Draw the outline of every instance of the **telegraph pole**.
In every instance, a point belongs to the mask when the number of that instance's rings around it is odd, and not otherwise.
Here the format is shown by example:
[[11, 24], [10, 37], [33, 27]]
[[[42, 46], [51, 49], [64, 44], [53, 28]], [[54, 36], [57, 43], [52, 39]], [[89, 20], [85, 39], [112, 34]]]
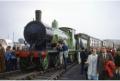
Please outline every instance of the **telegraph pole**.
[[13, 33], [13, 47], [14, 45], [14, 31]]

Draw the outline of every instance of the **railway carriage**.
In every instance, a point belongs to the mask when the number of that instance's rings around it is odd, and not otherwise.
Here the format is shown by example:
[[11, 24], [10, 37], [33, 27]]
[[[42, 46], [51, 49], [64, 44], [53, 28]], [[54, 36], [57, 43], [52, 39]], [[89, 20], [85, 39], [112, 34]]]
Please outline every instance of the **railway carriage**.
[[87, 35], [83, 33], [79, 33], [75, 35], [76, 41], [76, 48], [77, 50], [81, 50], [81, 48], [88, 49], [90, 48], [90, 36]]

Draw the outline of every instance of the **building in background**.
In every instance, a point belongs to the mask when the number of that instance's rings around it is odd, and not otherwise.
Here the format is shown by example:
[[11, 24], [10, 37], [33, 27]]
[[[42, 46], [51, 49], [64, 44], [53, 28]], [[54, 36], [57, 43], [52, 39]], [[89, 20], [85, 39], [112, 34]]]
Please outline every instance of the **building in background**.
[[106, 39], [104, 40], [103, 41], [103, 45], [107, 47], [115, 48], [116, 49], [120, 48], [120, 40], [112, 39]]
[[8, 39], [0, 39], [0, 45], [1, 43], [5, 50], [7, 47], [8, 46], [14, 47], [12, 46], [14, 45], [12, 40]]

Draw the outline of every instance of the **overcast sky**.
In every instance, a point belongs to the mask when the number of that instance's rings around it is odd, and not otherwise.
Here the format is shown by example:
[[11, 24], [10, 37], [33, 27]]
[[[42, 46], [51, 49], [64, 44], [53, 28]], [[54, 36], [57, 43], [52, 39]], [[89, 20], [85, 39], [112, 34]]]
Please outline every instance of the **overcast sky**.
[[120, 1], [98, 0], [97, 1], [93, 0], [89, 1], [90, 0], [41, 0], [37, 1], [33, 0], [29, 0], [25, 1], [0, 1], [0, 37], [4, 38], [8, 38], [13, 39], [13, 31], [14, 33], [15, 40], [22, 37], [23, 39], [23, 31], [26, 24], [34, 18], [36, 9], [42, 10], [42, 21], [47, 24], [51, 26], [51, 22], [55, 19], [57, 20], [60, 27], [63, 26], [70, 27], [76, 29], [76, 32], [86, 33], [87, 34], [100, 39], [120, 39]]

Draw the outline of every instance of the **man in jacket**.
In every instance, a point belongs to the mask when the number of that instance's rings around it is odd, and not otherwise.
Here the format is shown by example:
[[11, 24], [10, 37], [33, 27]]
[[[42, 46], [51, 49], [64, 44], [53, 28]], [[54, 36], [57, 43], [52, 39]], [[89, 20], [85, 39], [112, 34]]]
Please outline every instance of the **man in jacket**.
[[86, 54], [84, 48], [80, 48], [82, 49], [80, 54], [81, 62], [81, 74], [83, 74], [84, 70], [84, 66], [87, 59], [87, 55]]
[[65, 70], [66, 70], [68, 58], [68, 47], [64, 42], [62, 48], [63, 48], [63, 52], [64, 64], [65, 68], [64, 66]]
[[110, 60], [111, 58], [113, 61], [112, 55], [107, 53], [107, 51], [105, 47], [102, 47], [102, 53], [100, 54], [98, 54], [97, 69], [99, 76], [99, 80], [105, 80], [109, 79], [108, 76], [107, 71], [106, 73], [105, 66], [106, 62]]

